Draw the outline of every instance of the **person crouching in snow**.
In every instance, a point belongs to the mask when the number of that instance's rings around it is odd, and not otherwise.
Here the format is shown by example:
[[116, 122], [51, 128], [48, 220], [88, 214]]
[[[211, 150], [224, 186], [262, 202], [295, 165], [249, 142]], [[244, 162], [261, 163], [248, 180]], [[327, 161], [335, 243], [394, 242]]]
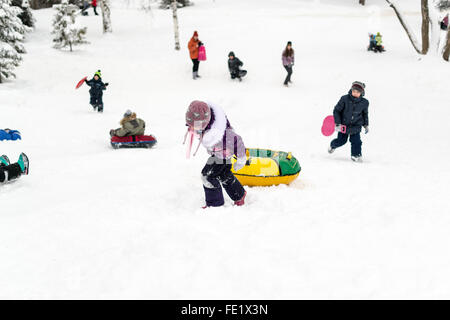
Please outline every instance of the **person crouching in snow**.
[[229, 59], [228, 60], [228, 66], [231, 77], [231, 79], [236, 79], [236, 78], [240, 81], [242, 81], [242, 77], [243, 77], [247, 74], [247, 70], [240, 70], [240, 67], [243, 66], [243, 62], [238, 58], [235, 55], [233, 51], [231, 51], [228, 55]]
[[28, 175], [29, 169], [29, 161], [27, 156], [22, 152], [17, 162], [12, 164], [10, 162], [9, 158], [5, 155], [0, 156], [0, 183], [4, 183], [18, 178], [22, 175]]
[[141, 119], [137, 118], [136, 113], [132, 112], [131, 110], [127, 110], [123, 116], [123, 118], [120, 122], [121, 128], [115, 129], [111, 129], [110, 132], [111, 137], [114, 136], [118, 136], [120, 137], [138, 135], [144, 135], [145, 131], [145, 121]]
[[236, 171], [240, 170], [246, 163], [246, 150], [242, 138], [234, 132], [223, 110], [218, 106], [200, 101], [193, 101], [189, 106], [185, 116], [188, 129], [187, 135], [194, 132], [200, 136], [200, 140], [196, 152], [201, 143], [205, 147], [210, 156], [202, 171], [202, 179], [204, 188], [206, 204], [203, 208], [210, 207], [218, 207], [224, 205], [224, 199], [222, 190], [222, 186], [233, 201], [235, 205], [240, 206], [244, 205], [246, 195], [246, 191], [231, 171], [232, 166], [231, 160], [234, 155], [238, 158], [233, 167]]
[[86, 84], [92, 88], [89, 90], [90, 96], [90, 102], [95, 112], [98, 108], [98, 112], [103, 112], [103, 102], [102, 100], [103, 92], [109, 84], [107, 83], [103, 83], [101, 77], [101, 72], [99, 69], [94, 75], [93, 79], [89, 80], [85, 80]]
[[[343, 95], [335, 107], [333, 114], [338, 135], [336, 139], [332, 140], [328, 152], [333, 153], [335, 149], [344, 145], [350, 138], [351, 146], [351, 159], [354, 161], [362, 161], [362, 153], [361, 148], [362, 144], [360, 134], [362, 126], [365, 128], [365, 135], [369, 132], [369, 127], [368, 111], [369, 103], [367, 99], [363, 98], [365, 94], [365, 84], [359, 81], [355, 81], [347, 95]], [[341, 125], [346, 125], [346, 133], [341, 132]]]

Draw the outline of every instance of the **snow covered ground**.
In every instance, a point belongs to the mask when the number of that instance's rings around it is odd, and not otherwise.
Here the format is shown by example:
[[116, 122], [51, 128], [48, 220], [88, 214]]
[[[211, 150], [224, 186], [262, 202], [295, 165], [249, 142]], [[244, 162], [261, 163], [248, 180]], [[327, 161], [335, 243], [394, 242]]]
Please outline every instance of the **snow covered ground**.
[[[72, 53], [51, 48], [50, 28], [53, 9], [36, 11], [37, 30], [28, 37], [23, 65], [17, 70], [18, 79], [0, 85], [0, 128], [20, 129], [23, 139], [19, 142], [0, 142], [0, 152], [15, 160], [22, 150], [31, 157], [30, 175], [0, 187], [0, 298], [277, 299], [324, 298], [450, 298], [450, 208], [448, 198], [449, 167], [450, 65], [433, 56], [419, 60], [391, 9], [381, 0], [366, 8], [354, 4], [356, 0], [331, 1], [221, 0], [195, 0], [195, 6], [179, 10], [182, 51], [174, 51], [171, 12], [155, 9], [149, 15], [117, 0], [112, 11], [113, 34], [103, 35], [99, 16], [78, 17], [80, 24], [88, 26], [88, 45], [77, 48]], [[203, 149], [194, 159], [186, 160], [183, 142], [185, 109], [193, 99], [209, 99], [223, 106], [233, 126], [248, 146], [290, 151], [301, 161], [302, 175], [290, 186], [248, 189], [248, 205], [234, 208], [228, 197], [224, 208], [202, 210], [203, 194], [199, 173], [208, 156]], [[351, 163], [349, 144], [330, 155], [326, 152], [330, 139], [320, 135], [321, 122], [355, 79], [365, 82], [370, 106], [370, 133], [363, 136], [363, 164]], [[124, 111], [129, 108], [137, 112], [160, 142], [154, 150], [112, 150], [109, 145], [109, 129], [116, 128]], [[90, 75], [101, 68], [104, 81], [111, 83], [104, 95], [105, 113], [96, 115], [91, 109], [86, 85], [74, 91], [77, 80]], [[208, 61], [200, 64], [200, 81], [191, 80], [191, 64], [186, 46], [195, 29], [207, 47]], [[290, 39], [297, 53], [292, 88], [282, 87], [285, 72], [281, 65], [281, 51]], [[226, 59], [230, 49], [243, 61], [249, 76], [241, 83], [229, 80]], [[382, 32], [387, 52], [379, 55], [366, 52], [369, 31]], [[404, 8], [410, 24], [420, 29], [420, 7], [407, 3]]]

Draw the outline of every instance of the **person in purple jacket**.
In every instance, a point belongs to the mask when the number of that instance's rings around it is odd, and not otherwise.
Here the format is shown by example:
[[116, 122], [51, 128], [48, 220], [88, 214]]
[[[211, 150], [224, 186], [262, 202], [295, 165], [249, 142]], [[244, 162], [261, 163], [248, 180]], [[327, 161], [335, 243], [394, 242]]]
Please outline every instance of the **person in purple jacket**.
[[291, 76], [293, 71], [292, 68], [294, 64], [294, 51], [292, 48], [292, 42], [288, 41], [285, 49], [282, 54], [282, 61], [283, 65], [287, 72], [288, 73], [286, 78], [284, 82], [284, 86], [288, 87], [288, 83], [291, 83]]
[[210, 207], [218, 207], [224, 205], [224, 199], [222, 190], [222, 186], [233, 201], [235, 205], [240, 206], [244, 205], [246, 195], [246, 191], [231, 171], [232, 166], [231, 160], [235, 155], [237, 159], [233, 167], [236, 171], [240, 170], [246, 163], [246, 150], [242, 138], [237, 134], [231, 126], [222, 108], [216, 105], [196, 100], [191, 103], [186, 113], [186, 123], [188, 130], [193, 130], [200, 138], [199, 146], [203, 144], [210, 156], [202, 171], [202, 179], [204, 188], [206, 204], [203, 208]]

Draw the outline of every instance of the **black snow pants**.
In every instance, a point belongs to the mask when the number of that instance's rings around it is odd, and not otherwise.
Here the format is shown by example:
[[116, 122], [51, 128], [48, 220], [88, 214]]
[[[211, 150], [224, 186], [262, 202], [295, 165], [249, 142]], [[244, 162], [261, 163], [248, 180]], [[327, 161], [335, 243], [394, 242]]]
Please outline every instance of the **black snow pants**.
[[0, 166], [0, 183], [8, 182], [21, 176], [22, 172], [22, 171], [18, 163], [14, 163], [7, 166], [6, 166], [2, 164]]
[[233, 201], [238, 201], [244, 196], [245, 192], [244, 188], [231, 171], [232, 166], [230, 160], [219, 159], [219, 158], [212, 156], [208, 160], [202, 171], [202, 178], [205, 194], [206, 205], [214, 207], [221, 206], [224, 204], [224, 199], [221, 185]]
[[102, 102], [103, 91], [94, 91], [90, 90], [90, 103], [94, 108], [98, 108], [98, 112], [102, 112], [103, 110], [103, 100]]

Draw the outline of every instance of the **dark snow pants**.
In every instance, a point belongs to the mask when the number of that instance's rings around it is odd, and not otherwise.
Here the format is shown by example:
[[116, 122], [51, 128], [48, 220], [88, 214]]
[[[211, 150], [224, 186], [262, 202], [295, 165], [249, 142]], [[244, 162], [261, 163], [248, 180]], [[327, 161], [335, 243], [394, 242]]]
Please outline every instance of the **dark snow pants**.
[[98, 92], [93, 91], [95, 92], [90, 92], [90, 104], [95, 108], [97, 107], [99, 112], [103, 111], [103, 103], [102, 99], [103, 93], [102, 91]]
[[334, 149], [335, 149], [342, 146], [346, 144], [346, 143], [350, 136], [351, 150], [351, 155], [354, 156], [361, 156], [361, 150], [362, 142], [360, 137], [360, 133], [356, 133], [351, 135], [339, 132], [337, 138], [331, 141], [331, 142], [330, 146]]
[[286, 66], [285, 64], [284, 68], [286, 69], [287, 73], [288, 73], [286, 78], [284, 82], [285, 86], [286, 85], [291, 81], [291, 76], [293, 72], [292, 66]]
[[231, 79], [239, 78], [237, 79], [239, 79], [243, 77], [247, 74], [247, 71], [245, 70], [240, 70], [237, 72], [233, 72], [229, 75], [231, 75]]
[[208, 160], [202, 171], [202, 179], [205, 193], [206, 205], [214, 207], [221, 206], [224, 204], [224, 199], [221, 185], [233, 201], [239, 201], [244, 195], [245, 191], [243, 187], [231, 171], [232, 166], [230, 161], [225, 160], [212, 156]]
[[199, 68], [199, 63], [201, 62], [197, 59], [192, 59], [193, 65], [193, 72], [198, 72]]
[[2, 164], [1, 166], [0, 164], [0, 183], [3, 183], [17, 178], [21, 176], [22, 172], [22, 171], [18, 163], [16, 163], [6, 166]]
[[97, 6], [93, 6], [93, 8], [95, 15], [98, 15], [97, 10]]

